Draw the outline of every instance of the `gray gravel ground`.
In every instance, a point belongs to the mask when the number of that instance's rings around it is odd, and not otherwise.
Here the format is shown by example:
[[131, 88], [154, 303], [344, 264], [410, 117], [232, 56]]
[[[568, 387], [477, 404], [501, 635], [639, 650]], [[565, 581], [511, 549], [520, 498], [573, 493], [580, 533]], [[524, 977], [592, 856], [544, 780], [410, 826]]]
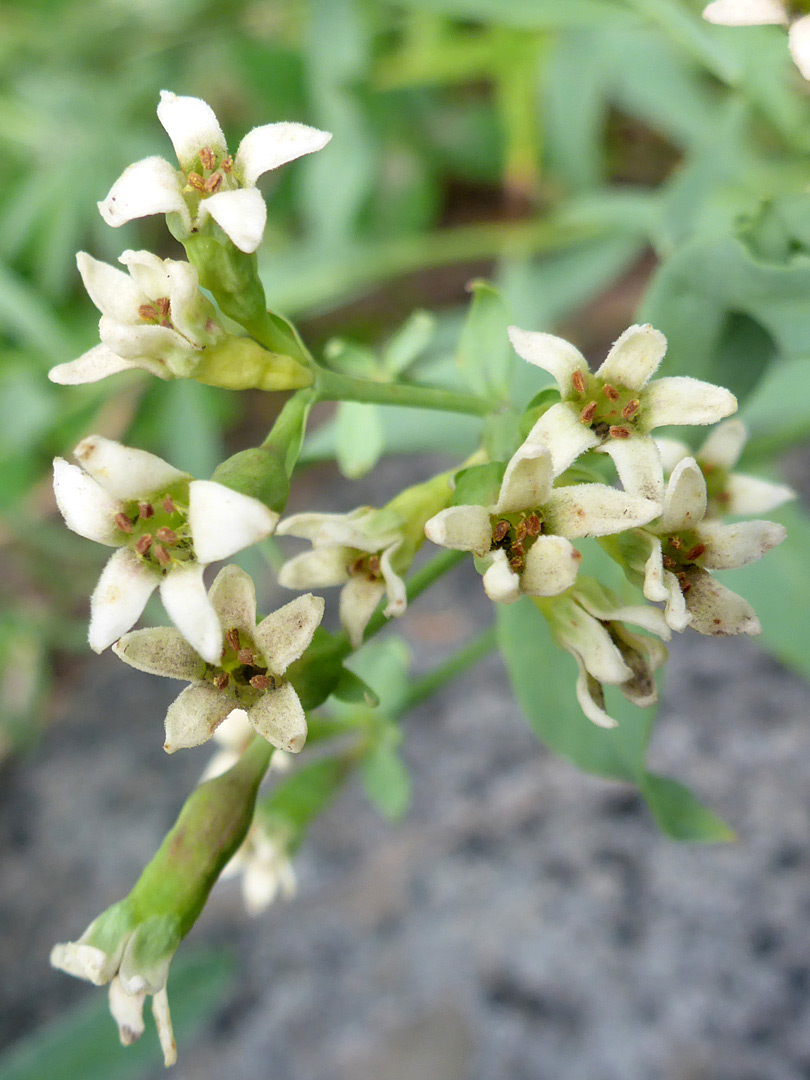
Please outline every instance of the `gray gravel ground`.
[[[414, 803], [408, 818], [396, 828], [384, 825], [356, 786], [345, 790], [298, 858], [300, 896], [253, 921], [243, 915], [236, 885], [219, 885], [192, 939], [234, 944], [241, 961], [235, 993], [208, 1032], [181, 1048], [176, 1080], [614, 1080], [800, 1080], [810, 1076], [810, 842], [807, 829], [810, 782], [810, 689], [747, 641], [709, 641], [687, 634], [675, 641], [651, 765], [687, 782], [734, 826], [740, 842], [723, 847], [682, 847], [661, 838], [632, 790], [579, 774], [541, 749], [510, 698], [501, 662], [495, 656], [410, 717], [404, 754], [413, 771]], [[63, 717], [35, 756], [7, 768], [0, 791], [0, 1012], [5, 1039], [88, 994], [85, 986], [47, 968], [51, 943], [76, 937], [92, 916], [131, 887], [207, 758], [206, 750], [164, 756], [159, 718], [178, 685], [141, 676], [107, 656], [83, 665], [65, 696]], [[474, 576], [463, 569], [413, 608], [406, 625], [423, 668], [439, 639], [463, 634], [489, 614]]]

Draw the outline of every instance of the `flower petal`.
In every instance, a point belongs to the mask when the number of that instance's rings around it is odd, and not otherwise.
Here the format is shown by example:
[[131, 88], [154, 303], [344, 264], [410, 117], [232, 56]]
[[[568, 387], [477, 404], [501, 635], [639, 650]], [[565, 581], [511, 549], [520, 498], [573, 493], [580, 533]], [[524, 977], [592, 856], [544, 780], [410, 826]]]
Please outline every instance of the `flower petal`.
[[161, 1048], [163, 1054], [165, 1067], [170, 1067], [177, 1063], [177, 1049], [173, 1031], [167, 992], [165, 986], [154, 994], [152, 1000], [152, 1009]]
[[605, 711], [605, 700], [603, 687], [587, 670], [580, 657], [575, 655], [579, 671], [576, 686], [576, 693], [577, 699], [586, 717], [598, 726], [607, 729], [611, 729], [618, 726], [617, 722]]
[[665, 579], [665, 571], [663, 565], [663, 558], [662, 545], [659, 539], [648, 534], [642, 534], [650, 537], [650, 553], [644, 565], [643, 595], [647, 599], [654, 602], [663, 602], [668, 600], [670, 595], [669, 585]]
[[266, 691], [248, 711], [250, 721], [257, 733], [274, 746], [288, 752], [297, 753], [302, 749], [306, 741], [307, 731], [306, 717], [297, 694], [291, 684], [285, 683], [276, 689]]
[[666, 425], [704, 425], [714, 423], [736, 412], [737, 402], [733, 394], [724, 388], [691, 377], [677, 376], [657, 379], [648, 385], [643, 391], [641, 419], [647, 430]]
[[201, 745], [209, 740], [217, 726], [221, 723], [235, 706], [235, 698], [226, 690], [219, 690], [209, 683], [199, 682], [186, 687], [169, 707], [165, 720], [165, 740], [164, 749], [168, 753], [173, 753], [180, 749]]
[[348, 570], [349, 554], [344, 548], [329, 548], [303, 552], [284, 563], [278, 572], [278, 582], [282, 587], [291, 589], [320, 588], [344, 584], [349, 576]]
[[152, 627], [127, 633], [114, 644], [113, 650], [120, 659], [138, 670], [151, 674], [193, 682], [202, 678], [205, 670], [205, 663], [175, 627]]
[[543, 508], [548, 531], [571, 539], [586, 536], [604, 536], [648, 523], [660, 513], [660, 505], [650, 500], [601, 484], [585, 484], [553, 489]]
[[235, 755], [231, 765], [238, 759], [239, 755], [253, 737], [253, 730], [246, 711], [238, 708], [232, 710], [225, 719], [217, 728], [214, 734], [215, 741]]
[[638, 391], [643, 388], [658, 368], [666, 352], [667, 340], [664, 335], [649, 324], [632, 326], [625, 330], [612, 347], [607, 357], [596, 373], [599, 378], [611, 384], [616, 383], [625, 388]]
[[581, 659], [590, 675], [600, 683], [619, 685], [632, 677], [632, 672], [626, 664], [605, 626], [586, 612], [577, 602], [564, 597], [555, 603], [552, 613], [552, 631], [563, 647]]
[[489, 509], [481, 506], [463, 505], [445, 508], [425, 523], [425, 534], [429, 540], [435, 544], [456, 550], [471, 551], [481, 556], [489, 552], [492, 542], [492, 529]]
[[587, 377], [589, 373], [587, 361], [575, 346], [561, 338], [545, 333], [526, 331], [510, 325], [508, 332], [510, 340], [517, 353], [526, 361], [541, 368], [551, 374], [558, 384], [562, 396], [565, 400], [576, 393], [572, 379], [575, 372], [580, 372]]
[[355, 650], [362, 645], [365, 629], [371, 617], [385, 593], [384, 583], [359, 575], [349, 578], [341, 591], [339, 606], [340, 621], [347, 633], [352, 646]]
[[80, 942], [69, 942], [55, 945], [50, 953], [50, 963], [54, 967], [76, 977], [86, 979], [98, 986], [108, 984], [118, 967], [119, 955], [108, 955], [102, 949]]
[[276, 675], [282, 675], [291, 663], [301, 657], [311, 642], [314, 634], [322, 619], [325, 605], [322, 597], [309, 593], [298, 597], [266, 617], [255, 629], [255, 639], [264, 656], [270, 671]]
[[81, 250], [76, 256], [76, 262], [81, 277], [90, 298], [96, 307], [105, 315], [118, 322], [127, 323], [134, 323], [138, 321], [138, 308], [150, 298], [138, 286], [129, 275], [106, 263], [96, 259]]
[[727, 513], [733, 515], [747, 515], [767, 513], [788, 501], [796, 498], [796, 492], [787, 485], [773, 483], [760, 478], [732, 472], [727, 478], [724, 491], [725, 499], [721, 508]]
[[[669, 475], [683, 458], [691, 456], [691, 452], [687, 444], [679, 440], [661, 436], [656, 436], [654, 441], [659, 453], [665, 475]], [[619, 445], [622, 440], [611, 440], [611, 444]]]
[[54, 475], [54, 492], [58, 508], [62, 514], [68, 527], [81, 536], [109, 546], [120, 546], [124, 538], [115, 521], [115, 517], [122, 509], [121, 502], [108, 493], [99, 483], [80, 468], [60, 458], [55, 458], [53, 463]]
[[690, 457], [681, 461], [676, 467], [671, 476], [666, 489], [663, 511], [659, 520], [654, 531], [660, 535], [694, 528], [705, 516], [707, 505], [707, 497], [706, 484], [702, 472], [694, 458]]
[[106, 564], [91, 598], [91, 616], [88, 635], [90, 647], [100, 653], [130, 629], [140, 616], [148, 599], [158, 584], [158, 576], [140, 561], [134, 553], [127, 548], [121, 548], [113, 554]]
[[139, 449], [128, 447], [99, 435], [89, 435], [75, 447], [73, 452], [84, 468], [110, 494], [124, 500], [137, 498], [161, 491], [183, 480], [188, 479], [188, 474], [178, 470], [157, 456]]
[[118, 227], [134, 219], [157, 214], [180, 213], [185, 229], [190, 232], [192, 226], [190, 214], [183, 198], [180, 180], [177, 172], [169, 162], [157, 155], [134, 163], [125, 170], [113, 186], [104, 201], [97, 203], [99, 211], [106, 224]]
[[741, 419], [735, 417], [721, 423], [713, 430], [709, 434], [698, 451], [694, 456], [704, 468], [717, 468], [729, 470], [737, 463], [748, 437], [748, 432], [745, 425]]
[[48, 373], [49, 380], [60, 385], [76, 385], [96, 382], [108, 376], [124, 371], [144, 368], [164, 379], [168, 377], [166, 370], [160, 365], [149, 362], [137, 363], [119, 356], [102, 343], [91, 349], [75, 360], [54, 366]]
[[497, 502], [493, 510], [495, 514], [538, 508], [543, 505], [551, 489], [552, 481], [552, 463], [551, 456], [546, 446], [541, 443], [524, 443], [513, 456], [506, 467]]
[[267, 213], [265, 201], [257, 188], [245, 188], [231, 191], [218, 192], [201, 202], [197, 219], [202, 223], [206, 215], [210, 215], [231, 240], [237, 248], [246, 253], [253, 253], [259, 246], [263, 236]]
[[268, 124], [252, 129], [242, 140], [235, 155], [234, 170], [240, 181], [249, 187], [255, 186], [257, 179], [264, 173], [303, 156], [320, 150], [332, 139], [332, 134], [300, 123], [281, 122]]
[[276, 530], [277, 535], [288, 535], [312, 541], [315, 537], [323, 524], [334, 519], [343, 520], [346, 515], [342, 514], [329, 514], [313, 512], [305, 512], [291, 515], [282, 519], [278, 524]]
[[[171, 327], [143, 323], [131, 324], [120, 322], [103, 315], [99, 322], [99, 335], [104, 345], [117, 355], [156, 373], [162, 369], [166, 370], [166, 377], [176, 374], [188, 374], [199, 361], [198, 349]], [[174, 371], [178, 357], [186, 361], [189, 371]]]
[[526, 556], [524, 569], [520, 576], [520, 588], [522, 593], [535, 596], [556, 596], [574, 584], [582, 557], [569, 541], [559, 536], [545, 536], [541, 535], [536, 540]]
[[385, 549], [380, 556], [380, 570], [384, 580], [388, 602], [383, 614], [388, 618], [393, 617], [399, 617], [405, 612], [407, 605], [407, 594], [404, 580], [393, 570], [392, 559], [401, 546], [399, 542]]
[[663, 576], [664, 584], [668, 591], [664, 614], [668, 625], [677, 632], [683, 632], [692, 622], [693, 617], [689, 610], [687, 601], [679, 580], [674, 573], [664, 569]]
[[198, 97], [180, 96], [165, 90], [160, 92], [160, 102], [157, 108], [158, 118], [171, 140], [180, 165], [186, 171], [191, 168], [201, 149], [208, 147], [218, 154], [227, 154], [227, 145], [216, 116], [210, 106]]
[[664, 490], [663, 468], [658, 447], [650, 436], [632, 434], [629, 438], [623, 439], [610, 438], [597, 449], [612, 458], [624, 491], [650, 499], [661, 505], [663, 504]]
[[785, 24], [788, 20], [783, 0], [714, 0], [703, 10], [703, 18], [712, 23], [730, 26], [760, 25], [769, 24]]
[[792, 57], [801, 74], [806, 80], [810, 80], [810, 16], [805, 15], [792, 23], [789, 30], [789, 48]]
[[218, 574], [209, 592], [209, 598], [222, 627], [226, 630], [233, 628], [240, 630], [252, 637], [256, 629], [256, 599], [255, 588], [252, 578], [238, 566], [232, 564], [223, 568]]
[[762, 520], [756, 520], [729, 524], [707, 522], [700, 525], [696, 531], [698, 541], [706, 545], [706, 551], [700, 558], [700, 564], [707, 569], [729, 569], [741, 567], [759, 559], [769, 550], [783, 541], [787, 534], [784, 525]]
[[242, 494], [214, 481], [194, 480], [189, 487], [189, 503], [188, 520], [192, 535], [196, 558], [203, 564], [221, 560], [264, 539], [272, 533], [279, 516], [258, 499]]
[[761, 632], [761, 625], [753, 609], [747, 600], [730, 590], [719, 582], [709, 573], [697, 567], [687, 571], [690, 588], [686, 595], [686, 604], [692, 617], [691, 626], [699, 633], [712, 636], [720, 636], [744, 634], [757, 635]]
[[172, 621], [193, 648], [210, 664], [217, 663], [221, 657], [223, 645], [223, 632], [212, 604], [207, 595], [203, 580], [203, 566], [196, 562], [170, 568], [160, 583], [160, 593], [163, 604]]
[[118, 1026], [120, 1042], [124, 1046], [130, 1046], [143, 1035], [145, 1028], [143, 1017], [143, 1008], [146, 995], [145, 990], [132, 994], [128, 992], [123, 988], [120, 978], [116, 975], [112, 979], [109, 986], [109, 1004], [110, 1012]]
[[[169, 296], [169, 276], [167, 270], [168, 261], [163, 260], [147, 250], [138, 250], [126, 249], [119, 257], [118, 261], [127, 268], [130, 279], [147, 300], [155, 300]], [[130, 312], [130, 317], [138, 312]]]
[[600, 440], [589, 427], [580, 421], [577, 409], [569, 403], [562, 402], [552, 406], [536, 423], [526, 439], [526, 444], [543, 444], [551, 455], [553, 476], [558, 476], [567, 469], [580, 454], [599, 445]]
[[521, 580], [517, 573], [511, 569], [504, 550], [498, 550], [493, 553], [490, 564], [483, 575], [483, 586], [488, 597], [494, 602], [507, 604], [516, 602], [520, 598], [521, 592], [520, 586]]

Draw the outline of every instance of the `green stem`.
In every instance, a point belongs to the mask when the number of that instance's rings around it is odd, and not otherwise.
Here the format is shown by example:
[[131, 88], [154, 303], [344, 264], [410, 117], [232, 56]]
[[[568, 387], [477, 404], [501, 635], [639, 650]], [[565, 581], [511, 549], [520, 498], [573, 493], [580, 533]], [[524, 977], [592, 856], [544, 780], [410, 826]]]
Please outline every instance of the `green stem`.
[[497, 647], [497, 637], [495, 628], [491, 627], [468, 641], [446, 660], [412, 684], [409, 691], [398, 712], [404, 713], [434, 694], [446, 684], [471, 667]]
[[361, 379], [320, 368], [317, 377], [317, 400], [334, 401], [346, 400], [367, 403], [424, 408], [482, 416], [486, 416], [491, 410], [490, 403], [479, 397], [431, 387], [385, 383]]

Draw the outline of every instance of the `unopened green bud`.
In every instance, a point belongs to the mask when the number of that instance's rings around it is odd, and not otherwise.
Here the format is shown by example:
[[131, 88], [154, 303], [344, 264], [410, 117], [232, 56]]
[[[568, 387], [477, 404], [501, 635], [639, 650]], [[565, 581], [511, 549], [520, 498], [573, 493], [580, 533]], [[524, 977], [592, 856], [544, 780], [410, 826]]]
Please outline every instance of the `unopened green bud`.
[[282, 461], [270, 450], [264, 447], [254, 447], [239, 452], [220, 464], [212, 475], [213, 480], [241, 493], [258, 499], [275, 512], [281, 514], [285, 509], [289, 495], [290, 483]]
[[297, 389], [311, 385], [313, 381], [312, 371], [288, 355], [268, 351], [251, 338], [230, 336], [218, 344], [207, 349], [193, 372], [193, 377], [203, 383], [228, 389], [257, 389], [272, 391]]

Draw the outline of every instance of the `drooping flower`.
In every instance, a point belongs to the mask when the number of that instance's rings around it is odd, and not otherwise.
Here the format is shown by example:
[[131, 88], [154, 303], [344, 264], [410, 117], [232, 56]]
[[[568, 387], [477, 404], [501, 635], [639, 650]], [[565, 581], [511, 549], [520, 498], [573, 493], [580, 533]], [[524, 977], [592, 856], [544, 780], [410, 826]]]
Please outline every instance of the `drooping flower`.
[[279, 517], [261, 502], [213, 481], [195, 480], [154, 455], [93, 434], [78, 444], [73, 453], [81, 465], [72, 465], [60, 457], [54, 460], [54, 488], [57, 504], [69, 528], [87, 538], [117, 549], [105, 566], [91, 600], [89, 643], [99, 653], [132, 627], [141, 614], [151, 593], [158, 587], [166, 611], [187, 641], [210, 663], [220, 659], [223, 633], [202, 581], [205, 567], [269, 536]]
[[616, 727], [616, 721], [605, 711], [604, 684], [617, 686], [628, 700], [640, 707], [648, 707], [656, 702], [658, 695], [653, 673], [665, 663], [668, 654], [666, 647], [658, 639], [629, 631], [625, 623], [640, 627], [664, 641], [670, 638], [670, 630], [662, 612], [647, 605], [624, 605], [615, 596], [593, 579], [581, 582], [561, 596], [535, 601], [547, 619], [556, 642], [573, 655], [579, 668], [576, 690], [578, 702], [588, 719], [602, 727]]
[[569, 541], [577, 538], [615, 533], [649, 521], [661, 511], [657, 502], [598, 483], [552, 488], [557, 471], [551, 453], [541, 442], [522, 444], [506, 467], [497, 500], [493, 505], [459, 505], [446, 508], [427, 522], [424, 530], [431, 541], [442, 546], [473, 553], [484, 562], [483, 586], [491, 600], [511, 604], [523, 594], [544, 597], [558, 595], [574, 583], [582, 556]]
[[[774, 25], [789, 26], [788, 38], [791, 56], [805, 79], [810, 79], [810, 19], [806, 7], [783, 0], [714, 0], [703, 10], [703, 18], [712, 23], [731, 26]], [[804, 9], [805, 15], [796, 14]]]
[[[741, 419], [735, 418], [721, 423], [709, 435], [694, 455], [706, 481], [707, 489], [707, 518], [725, 515], [750, 515], [766, 513], [795, 498], [796, 494], [789, 486], [775, 483], [753, 476], [732, 471], [742, 452], [749, 433]], [[691, 455], [689, 448], [677, 439], [657, 438], [656, 443], [660, 452], [665, 474], [670, 475], [678, 463]]]
[[144, 672], [190, 682], [168, 709], [165, 722], [167, 753], [205, 743], [234, 710], [243, 711], [254, 730], [274, 746], [295, 753], [302, 749], [307, 734], [306, 717], [295, 689], [285, 677], [288, 667], [306, 651], [323, 616], [324, 600], [311, 594], [302, 595], [256, 624], [256, 598], [252, 579], [235, 565], [228, 565], [218, 574], [207, 597], [225, 644], [214, 659], [204, 658], [173, 628], [150, 628], [127, 633], [115, 644], [114, 651], [123, 661]]
[[157, 116], [172, 141], [180, 169], [158, 156], [148, 157], [128, 167], [98, 207], [105, 222], [115, 228], [133, 219], [156, 214], [174, 215], [181, 226], [181, 237], [205, 229], [212, 219], [242, 252], [255, 252], [261, 241], [266, 220], [266, 204], [255, 184], [262, 174], [322, 148], [330, 141], [331, 134], [297, 123], [281, 122], [254, 128], [242, 139], [235, 156], [231, 156], [215, 114], [203, 100], [162, 91]]
[[246, 839], [220, 875], [223, 880], [241, 875], [241, 890], [246, 911], [250, 915], [257, 916], [269, 907], [279, 895], [288, 901], [295, 896], [297, 889], [296, 875], [285, 838], [280, 834], [274, 835], [268, 832], [260, 822], [254, 820]]
[[200, 291], [197, 271], [187, 262], [161, 259], [147, 251], [126, 250], [118, 259], [129, 271], [123, 272], [82, 252], [77, 253], [77, 267], [90, 297], [102, 314], [99, 324], [100, 343], [74, 361], [53, 367], [49, 373], [51, 381], [62, 384], [89, 383], [124, 370], [144, 369], [164, 380], [193, 374], [205, 349], [224, 337], [224, 333], [215, 321], [215, 308]]
[[630, 578], [641, 584], [645, 598], [654, 602], [665, 601], [665, 619], [672, 630], [681, 631], [688, 626], [705, 635], [759, 634], [762, 628], [749, 602], [717, 581], [709, 571], [737, 568], [759, 559], [770, 549], [784, 540], [786, 531], [781, 524], [760, 520], [723, 524], [707, 518], [707, 486], [700, 468], [694, 458], [688, 457], [677, 464], [668, 482], [661, 516], [644, 527], [603, 541], [603, 545], [624, 567]]
[[635, 325], [626, 330], [614, 344], [600, 368], [592, 375], [584, 357], [571, 343], [552, 335], [510, 328], [509, 336], [519, 356], [549, 372], [557, 380], [562, 399], [538, 419], [527, 440], [542, 443], [550, 450], [556, 475], [565, 470], [580, 454], [592, 448], [611, 455], [624, 489], [661, 502], [663, 491], [662, 468], [658, 451], [649, 431], [662, 425], [704, 425], [714, 423], [737, 410], [736, 398], [726, 389], [689, 377], [666, 377], [649, 382], [664, 357], [667, 343], [663, 334], [649, 325]]

